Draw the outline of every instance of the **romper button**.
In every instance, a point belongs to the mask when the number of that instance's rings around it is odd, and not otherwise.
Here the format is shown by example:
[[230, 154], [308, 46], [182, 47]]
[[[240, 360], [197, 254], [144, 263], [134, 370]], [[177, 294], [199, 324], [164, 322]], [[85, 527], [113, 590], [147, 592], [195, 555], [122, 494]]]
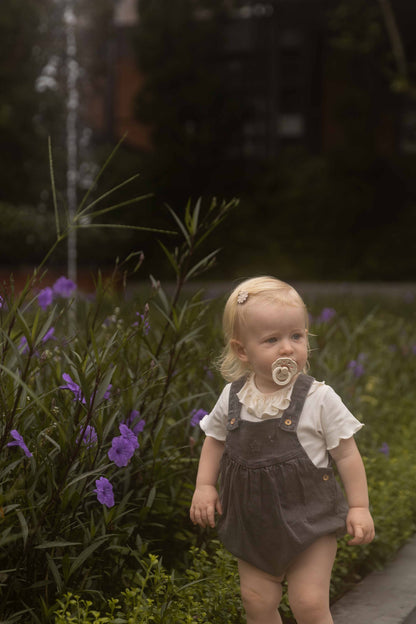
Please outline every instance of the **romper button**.
[[328, 474], [324, 474], [323, 476], [323, 480], [326, 481], [330, 480], [329, 479], [329, 475]]
[[290, 419], [286, 419], [285, 421], [285, 425], [289, 426], [290, 425], [292, 424], [292, 420]]
[[235, 422], [235, 418], [233, 418], [230, 420], [230, 424], [233, 425]]

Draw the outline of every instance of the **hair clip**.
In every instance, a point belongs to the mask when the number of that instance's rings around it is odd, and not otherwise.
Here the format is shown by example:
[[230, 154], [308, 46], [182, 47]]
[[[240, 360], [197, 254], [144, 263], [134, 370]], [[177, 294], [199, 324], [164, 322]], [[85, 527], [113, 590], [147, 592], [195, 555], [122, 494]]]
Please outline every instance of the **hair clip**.
[[244, 291], [240, 291], [238, 294], [237, 299], [237, 303], [240, 304], [244, 304], [248, 298], [249, 295], [248, 292]]

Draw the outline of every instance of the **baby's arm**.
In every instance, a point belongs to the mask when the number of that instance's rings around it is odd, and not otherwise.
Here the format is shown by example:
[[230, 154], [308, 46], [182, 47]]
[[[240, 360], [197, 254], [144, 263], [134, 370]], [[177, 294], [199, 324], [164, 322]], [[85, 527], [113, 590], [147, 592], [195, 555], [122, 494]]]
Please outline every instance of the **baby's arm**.
[[215, 511], [222, 515], [222, 511], [216, 484], [218, 479], [220, 463], [224, 449], [224, 443], [212, 437], [207, 436], [204, 442], [201, 452], [195, 490], [192, 501], [190, 512], [191, 519], [194, 524], [198, 524], [203, 527], [210, 526], [215, 527]]
[[369, 504], [367, 483], [364, 465], [360, 454], [353, 437], [347, 439], [341, 440], [339, 446], [329, 451], [335, 462], [346, 492], [347, 499], [349, 506], [349, 511], [347, 517], [347, 532], [354, 537], [348, 542], [350, 545], [365, 544], [371, 542], [375, 537], [374, 524], [369, 509]]

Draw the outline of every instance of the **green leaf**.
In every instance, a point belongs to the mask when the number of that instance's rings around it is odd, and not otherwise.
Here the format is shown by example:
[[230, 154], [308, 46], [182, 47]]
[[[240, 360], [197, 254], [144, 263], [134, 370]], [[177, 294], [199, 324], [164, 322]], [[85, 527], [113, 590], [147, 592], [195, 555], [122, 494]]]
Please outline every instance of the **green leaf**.
[[187, 281], [207, 269], [215, 258], [219, 250], [215, 250], [209, 254], [192, 267], [186, 275], [185, 280]]
[[54, 306], [51, 310], [47, 319], [44, 323], [38, 335], [38, 339], [36, 343], [37, 344], [39, 344], [50, 328], [56, 316], [56, 306]]
[[59, 572], [58, 568], [56, 564], [52, 558], [49, 553], [46, 553], [46, 558], [48, 563], [48, 567], [51, 572], [53, 577], [55, 581], [58, 592], [61, 592], [63, 588], [64, 583], [62, 578]]
[[57, 541], [50, 541], [44, 542], [35, 546], [35, 549], [40, 550], [48, 549], [63, 548], [75, 546], [77, 546], [81, 544], [81, 542], [71, 541], [59, 540], [55, 540]]
[[[106, 229], [120, 229], [136, 231], [143, 231], [164, 234], [175, 234], [176, 232], [172, 231], [149, 227], [129, 225], [114, 223], [93, 223], [89, 224], [76, 225], [76, 229], [93, 229], [97, 228]], [[119, 206], [115, 206], [115, 208]]]
[[0, 365], [0, 370], [2, 370], [9, 376], [15, 380], [17, 384], [21, 386], [33, 400], [36, 405], [38, 406], [41, 411], [45, 413], [48, 417], [52, 417], [51, 413], [45, 405], [40, 399], [34, 391], [23, 381], [17, 373], [15, 373], [7, 367], [1, 364]]
[[105, 466], [99, 466], [93, 470], [83, 473], [79, 475], [67, 483], [65, 485], [62, 490], [62, 492], [66, 491], [69, 488], [73, 486], [73, 485], [90, 477], [96, 476], [103, 473], [105, 469]]
[[157, 491], [156, 486], [153, 486], [150, 491], [148, 496], [147, 499], [145, 506], [150, 509], [152, 506], [155, 499], [156, 493]]
[[26, 546], [27, 539], [29, 534], [29, 530], [28, 525], [26, 519], [24, 515], [20, 509], [16, 509], [16, 514], [19, 520], [20, 525], [22, 530], [22, 535], [24, 546]]
[[[92, 202], [85, 208], [80, 207], [76, 215], [76, 220], [80, 219], [88, 213], [88, 215], [91, 219], [94, 213], [95, 215], [100, 214], [111, 211], [111, 208], [107, 208], [102, 210], [95, 213], [90, 212], [92, 207], [96, 205], [109, 196], [118, 190], [124, 187], [130, 183], [138, 178], [141, 174], [135, 174], [121, 183], [115, 186], [100, 196]], [[146, 198], [153, 195], [149, 194], [142, 197]]]
[[101, 380], [98, 386], [97, 391], [94, 398], [94, 407], [100, 405], [103, 400], [104, 395], [106, 392], [113, 376], [117, 368], [110, 366], [103, 378]]
[[186, 228], [178, 216], [175, 211], [168, 207], [168, 209], [170, 213], [176, 222], [180, 230], [181, 231], [188, 246], [189, 248], [191, 245], [191, 239], [188, 232]]
[[171, 253], [164, 244], [160, 241], [158, 241], [159, 246], [161, 247], [166, 256], [174, 271], [177, 276], [179, 272], [179, 267], [176, 259], [174, 254]]
[[197, 202], [196, 203], [192, 217], [191, 230], [192, 234], [195, 235], [198, 231], [198, 227], [200, 211], [201, 206], [202, 198], [198, 198]]
[[120, 139], [113, 149], [110, 153], [106, 160], [98, 172], [92, 184], [87, 191], [84, 196], [78, 210], [78, 214], [83, 214], [84, 210], [84, 206], [93, 190], [96, 187], [99, 180], [104, 173], [110, 163], [113, 159], [128, 134], [126, 132]]
[[92, 543], [80, 553], [80, 554], [73, 562], [70, 568], [69, 577], [71, 577], [88, 559], [96, 550], [102, 546], [105, 541], [109, 541], [111, 538], [111, 534], [103, 536]]

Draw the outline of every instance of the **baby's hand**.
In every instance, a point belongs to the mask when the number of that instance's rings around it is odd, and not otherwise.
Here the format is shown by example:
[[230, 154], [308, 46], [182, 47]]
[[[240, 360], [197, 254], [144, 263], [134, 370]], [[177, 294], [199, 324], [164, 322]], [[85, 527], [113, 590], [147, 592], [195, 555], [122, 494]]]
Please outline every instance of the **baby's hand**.
[[348, 533], [353, 536], [353, 539], [348, 542], [349, 545], [355, 545], [371, 543], [375, 536], [374, 523], [368, 508], [364, 507], [351, 507], [348, 513], [346, 524]]
[[222, 510], [217, 490], [215, 486], [209, 485], [200, 485], [196, 487], [193, 497], [190, 512], [190, 517], [192, 522], [201, 526], [202, 527], [215, 526], [215, 511], [222, 515]]

